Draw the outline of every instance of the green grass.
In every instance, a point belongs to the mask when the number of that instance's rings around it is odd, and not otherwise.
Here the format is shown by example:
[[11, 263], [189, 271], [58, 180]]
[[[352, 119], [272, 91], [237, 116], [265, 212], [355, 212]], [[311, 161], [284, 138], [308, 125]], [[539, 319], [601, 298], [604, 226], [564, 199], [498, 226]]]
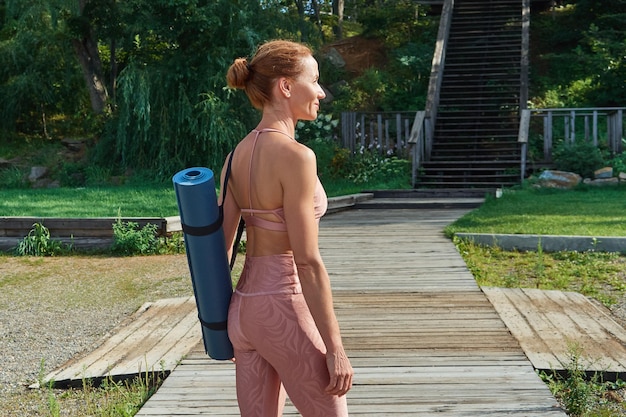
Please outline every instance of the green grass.
[[538, 250], [534, 252], [506, 251], [496, 247], [484, 247], [465, 240], [455, 239], [455, 243], [459, 252], [479, 285], [484, 286], [512, 288], [535, 288], [547, 290], [575, 291], [595, 299], [607, 306], [615, 304], [626, 295], [626, 256], [615, 253], [566, 251], [562, 252], [548, 253]]
[[[63, 217], [76, 218], [111, 217], [160, 217], [175, 216], [179, 215], [174, 189], [170, 184], [133, 186], [129, 185], [113, 187], [63, 188], [43, 189], [0, 189], [0, 216]], [[356, 185], [346, 180], [337, 180], [324, 185], [329, 197], [357, 193], [365, 189], [392, 188], [400, 188], [401, 181], [388, 183], [376, 183]]]
[[95, 188], [66, 188], [44, 189], [16, 189], [0, 190], [0, 214], [4, 216], [66, 217], [77, 218], [102, 217], [116, 217], [120, 215], [124, 217], [162, 217], [179, 215], [173, 186], [165, 185], [126, 186]]
[[584, 187], [573, 190], [539, 189], [529, 188], [505, 190], [502, 198], [487, 197], [486, 204], [462, 217], [446, 228], [446, 234], [450, 236], [458, 232], [482, 233], [531, 234], [600, 236], [626, 236], [626, 186], [600, 188]]

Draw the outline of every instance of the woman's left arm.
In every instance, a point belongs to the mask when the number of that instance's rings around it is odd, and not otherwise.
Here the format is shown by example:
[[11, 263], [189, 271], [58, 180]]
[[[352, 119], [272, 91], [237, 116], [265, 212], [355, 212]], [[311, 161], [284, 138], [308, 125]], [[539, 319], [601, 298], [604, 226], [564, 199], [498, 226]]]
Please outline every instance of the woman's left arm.
[[305, 151], [294, 152], [290, 157], [291, 164], [281, 181], [284, 193], [283, 202], [289, 238], [305, 299], [314, 320], [327, 349], [327, 365], [331, 381], [326, 389], [329, 394], [344, 395], [352, 387], [353, 370], [344, 349], [338, 323], [335, 315], [329, 277], [321, 256], [318, 245], [318, 227], [314, 211], [314, 196], [317, 180], [315, 156], [307, 147]]

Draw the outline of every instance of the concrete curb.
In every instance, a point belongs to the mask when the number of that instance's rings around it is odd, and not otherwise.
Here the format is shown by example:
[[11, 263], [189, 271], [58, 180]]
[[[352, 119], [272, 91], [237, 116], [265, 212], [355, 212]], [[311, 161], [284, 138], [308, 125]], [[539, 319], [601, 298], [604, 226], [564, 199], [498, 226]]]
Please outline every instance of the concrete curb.
[[506, 250], [536, 251], [540, 244], [543, 251], [547, 252], [574, 251], [582, 252], [586, 251], [613, 252], [626, 253], [626, 237], [588, 236], [534, 235], [509, 234], [457, 233], [454, 235], [462, 239], [470, 240], [478, 244], [486, 246], [496, 246]]

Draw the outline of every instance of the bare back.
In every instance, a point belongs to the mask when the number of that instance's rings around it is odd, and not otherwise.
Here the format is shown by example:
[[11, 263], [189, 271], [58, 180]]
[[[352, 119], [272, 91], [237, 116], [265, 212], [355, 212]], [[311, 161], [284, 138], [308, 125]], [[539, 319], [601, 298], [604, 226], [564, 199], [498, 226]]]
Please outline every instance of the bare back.
[[[272, 129], [253, 130], [238, 146], [235, 153], [229, 187], [246, 223], [247, 241], [247, 256], [262, 256], [293, 252], [287, 231], [287, 216], [284, 209], [286, 201], [304, 199], [310, 201], [312, 210], [311, 215], [318, 220], [326, 209], [326, 196], [319, 181], [311, 200], [307, 194], [306, 187], [289, 186], [292, 178], [302, 174], [299, 160], [311, 151], [281, 131]], [[292, 229], [303, 220], [292, 220]], [[304, 217], [310, 217], [305, 211]]]

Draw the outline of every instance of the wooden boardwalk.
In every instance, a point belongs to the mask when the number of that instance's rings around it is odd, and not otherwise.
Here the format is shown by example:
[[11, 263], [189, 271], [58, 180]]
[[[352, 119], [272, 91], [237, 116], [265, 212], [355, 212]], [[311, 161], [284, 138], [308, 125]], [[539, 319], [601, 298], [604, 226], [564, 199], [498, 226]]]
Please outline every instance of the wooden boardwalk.
[[510, 331], [520, 343], [523, 350], [536, 369], [560, 372], [569, 368], [573, 353], [579, 355], [579, 365], [588, 373], [601, 372], [604, 380], [613, 380], [623, 377], [626, 373], [626, 330], [612, 318], [608, 309], [592, 302], [580, 293], [531, 289], [507, 288], [483, 288], [483, 290]]
[[[328, 216], [321, 222], [321, 239], [322, 253], [331, 276], [337, 313], [348, 353], [355, 368], [355, 384], [348, 396], [350, 416], [543, 416], [565, 416], [507, 328], [474, 280], [454, 246], [442, 233], [443, 227], [463, 214], [465, 210], [429, 210], [399, 209], [386, 211], [352, 210]], [[198, 345], [169, 376], [159, 390], [136, 416], [239, 416], [235, 397], [234, 364], [209, 360]], [[299, 415], [292, 405], [288, 404], [284, 415]]]

